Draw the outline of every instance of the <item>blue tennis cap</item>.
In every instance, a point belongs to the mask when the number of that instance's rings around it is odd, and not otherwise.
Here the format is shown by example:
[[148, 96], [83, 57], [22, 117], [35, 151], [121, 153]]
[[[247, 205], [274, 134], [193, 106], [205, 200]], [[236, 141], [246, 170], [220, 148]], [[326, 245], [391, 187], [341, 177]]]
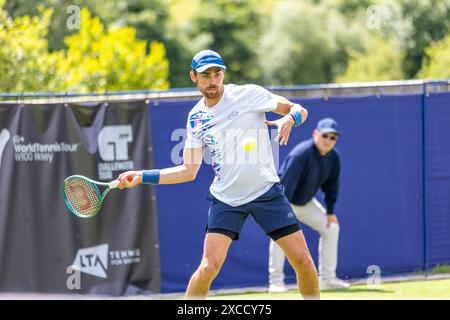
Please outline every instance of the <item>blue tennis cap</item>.
[[338, 135], [337, 123], [334, 119], [330, 118], [324, 118], [319, 121], [316, 128], [319, 132], [324, 133], [335, 133]]
[[223, 69], [227, 69], [221, 57], [217, 52], [210, 50], [203, 50], [194, 55], [191, 65], [193, 71], [202, 72], [212, 67], [218, 67]]

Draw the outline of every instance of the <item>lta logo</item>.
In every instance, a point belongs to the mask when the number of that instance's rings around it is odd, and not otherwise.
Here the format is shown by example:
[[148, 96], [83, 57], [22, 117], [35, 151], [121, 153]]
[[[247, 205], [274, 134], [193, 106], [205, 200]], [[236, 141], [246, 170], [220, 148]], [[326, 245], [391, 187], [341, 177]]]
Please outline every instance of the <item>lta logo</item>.
[[[67, 273], [71, 274], [75, 273], [73, 277], [78, 277], [81, 272], [102, 278], [107, 278], [108, 266], [109, 265], [116, 267], [124, 266], [141, 262], [141, 252], [140, 248], [129, 248], [121, 250], [117, 250], [109, 251], [109, 244], [102, 244], [100, 245], [79, 249], [73, 262], [67, 270]], [[70, 282], [72, 282], [71, 278]]]
[[0, 166], [1, 168], [2, 158], [3, 152], [6, 146], [6, 145], [10, 138], [10, 134], [8, 130], [7, 129], [3, 129], [0, 133]]
[[79, 249], [76, 256], [72, 266], [76, 266], [82, 273], [85, 273], [102, 278], [107, 278], [108, 260], [108, 244], [103, 244], [101, 245], [80, 249]]

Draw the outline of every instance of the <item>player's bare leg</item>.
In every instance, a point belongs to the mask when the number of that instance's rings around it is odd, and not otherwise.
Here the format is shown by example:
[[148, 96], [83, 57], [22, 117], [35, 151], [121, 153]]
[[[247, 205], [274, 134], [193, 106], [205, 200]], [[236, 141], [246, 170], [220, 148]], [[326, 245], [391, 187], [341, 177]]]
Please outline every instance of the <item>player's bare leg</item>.
[[226, 257], [228, 249], [232, 241], [229, 237], [222, 234], [214, 233], [207, 233], [205, 239], [203, 256], [200, 265], [191, 278], [186, 293], [186, 299], [204, 299], [207, 295], [212, 282], [220, 270]]
[[309, 251], [302, 231], [301, 230], [284, 237], [283, 237], [276, 241], [276, 242], [284, 252], [288, 260], [295, 271], [297, 276], [297, 282], [300, 292], [305, 299], [320, 299], [320, 292], [317, 271]]

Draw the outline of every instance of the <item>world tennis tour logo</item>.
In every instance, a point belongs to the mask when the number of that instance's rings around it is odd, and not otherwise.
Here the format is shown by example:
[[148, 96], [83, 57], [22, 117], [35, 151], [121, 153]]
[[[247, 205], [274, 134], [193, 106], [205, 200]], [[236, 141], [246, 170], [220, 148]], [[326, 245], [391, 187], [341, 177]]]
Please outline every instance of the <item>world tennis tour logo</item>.
[[23, 136], [19, 135], [14, 135], [11, 139], [13, 143], [14, 156], [15, 162], [45, 162], [50, 164], [54, 161], [55, 155], [65, 153], [72, 153], [77, 152], [80, 143], [72, 143], [60, 142], [56, 141], [51, 143], [44, 143], [37, 141], [29, 141], [29, 139]]
[[3, 152], [6, 146], [6, 145], [10, 138], [10, 134], [8, 130], [7, 129], [3, 129], [0, 133], [0, 167], [1, 167]]
[[114, 125], [103, 127], [100, 132], [98, 138], [99, 153], [100, 157], [103, 161], [98, 163], [98, 174], [100, 180], [109, 180], [113, 179], [114, 171], [123, 171], [132, 170], [134, 167], [133, 161], [129, 160], [129, 155], [128, 144], [133, 142], [132, 128], [131, 125]]

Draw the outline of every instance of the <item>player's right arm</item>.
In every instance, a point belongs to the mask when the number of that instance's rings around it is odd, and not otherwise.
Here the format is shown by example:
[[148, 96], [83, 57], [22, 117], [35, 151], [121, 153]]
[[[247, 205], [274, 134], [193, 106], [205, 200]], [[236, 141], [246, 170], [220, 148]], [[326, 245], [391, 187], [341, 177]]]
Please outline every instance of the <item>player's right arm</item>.
[[185, 147], [183, 151], [183, 164], [178, 166], [164, 169], [160, 170], [160, 184], [174, 184], [192, 181], [195, 180], [196, 177], [201, 165], [204, 153], [205, 147], [193, 148], [187, 148]]
[[139, 184], [143, 183], [144, 175], [153, 174], [153, 175], [158, 174], [159, 176], [156, 184], [175, 184], [187, 182], [195, 180], [196, 177], [201, 165], [205, 149], [205, 147], [189, 148], [185, 147], [183, 151], [183, 164], [176, 166], [159, 170], [128, 171], [120, 174], [117, 180], [119, 180], [119, 189], [128, 188], [132, 188]]

